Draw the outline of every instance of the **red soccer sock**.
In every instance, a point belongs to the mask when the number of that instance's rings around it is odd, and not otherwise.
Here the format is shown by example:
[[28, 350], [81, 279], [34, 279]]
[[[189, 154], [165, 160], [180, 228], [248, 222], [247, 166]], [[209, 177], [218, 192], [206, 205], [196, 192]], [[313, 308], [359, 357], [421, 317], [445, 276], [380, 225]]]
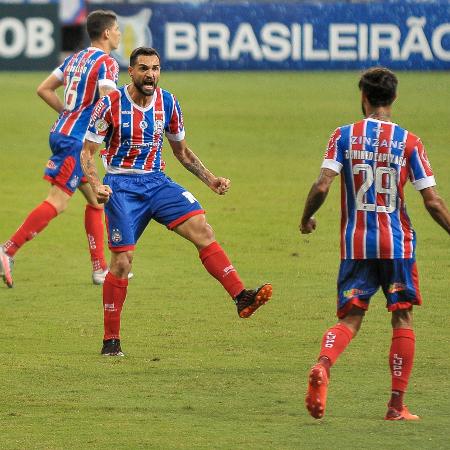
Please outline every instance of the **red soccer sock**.
[[207, 271], [215, 278], [219, 281], [232, 298], [234, 298], [245, 288], [237, 272], [224, 251], [218, 243], [215, 241], [199, 251], [199, 255], [202, 262]]
[[9, 240], [4, 244], [5, 252], [12, 258], [20, 248], [28, 241], [32, 239], [46, 227], [50, 221], [58, 215], [57, 211], [53, 205], [46, 201], [44, 201], [31, 212], [22, 224]]
[[324, 358], [328, 359], [329, 364], [324, 364], [329, 376], [329, 369], [335, 362], [351, 341], [353, 337], [352, 331], [346, 326], [340, 323], [328, 329], [322, 338], [321, 349], [319, 356], [319, 361]]
[[407, 388], [409, 379], [413, 366], [415, 347], [415, 335], [413, 329], [397, 328], [393, 329], [392, 342], [389, 357], [389, 363], [392, 380], [392, 393], [390, 405], [399, 410], [401, 410], [403, 403], [403, 395]]
[[93, 271], [100, 270], [104, 270], [108, 267], [104, 256], [104, 228], [102, 219], [103, 213], [103, 209], [99, 209], [87, 204], [85, 210], [85, 228], [88, 241]]
[[108, 272], [103, 285], [103, 296], [104, 318], [104, 340], [111, 339], [120, 339], [120, 320], [122, 308], [126, 298], [128, 282], [128, 278], [122, 279], [115, 277], [112, 273]]

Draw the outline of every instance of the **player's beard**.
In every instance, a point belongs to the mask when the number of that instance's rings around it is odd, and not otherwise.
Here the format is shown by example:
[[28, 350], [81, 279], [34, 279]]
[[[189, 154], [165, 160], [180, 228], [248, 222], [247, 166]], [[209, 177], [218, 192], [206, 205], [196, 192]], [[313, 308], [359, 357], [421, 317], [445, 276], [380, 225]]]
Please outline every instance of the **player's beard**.
[[149, 97], [153, 96], [155, 90], [157, 86], [157, 82], [155, 81], [152, 87], [151, 92], [148, 91], [143, 89], [144, 83], [144, 81], [140, 82], [141, 83], [136, 83], [136, 81], [133, 82], [134, 86], [138, 91], [140, 93], [144, 96], [148, 96]]

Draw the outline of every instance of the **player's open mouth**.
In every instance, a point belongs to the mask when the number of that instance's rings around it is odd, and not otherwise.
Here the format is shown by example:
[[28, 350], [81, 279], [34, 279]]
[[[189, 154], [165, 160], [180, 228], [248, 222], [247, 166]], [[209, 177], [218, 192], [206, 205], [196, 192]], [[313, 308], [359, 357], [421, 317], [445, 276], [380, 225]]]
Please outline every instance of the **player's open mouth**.
[[149, 81], [144, 81], [143, 85], [146, 87], [154, 87], [154, 82], [151, 80], [147, 80]]

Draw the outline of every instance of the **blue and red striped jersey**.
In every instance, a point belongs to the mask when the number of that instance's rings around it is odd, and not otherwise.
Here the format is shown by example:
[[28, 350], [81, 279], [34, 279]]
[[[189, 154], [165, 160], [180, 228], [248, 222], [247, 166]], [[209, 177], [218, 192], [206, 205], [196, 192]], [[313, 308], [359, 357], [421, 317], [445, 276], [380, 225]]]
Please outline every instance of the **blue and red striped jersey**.
[[83, 141], [94, 105], [100, 97], [98, 88], [104, 86], [115, 88], [118, 81], [119, 67], [116, 60], [99, 48], [89, 47], [66, 58], [62, 64], [52, 72], [64, 83], [64, 109], [52, 127], [51, 132], [58, 132]]
[[382, 259], [411, 258], [415, 256], [416, 236], [407, 213], [404, 196], [404, 186], [409, 178], [417, 191], [436, 185], [434, 175], [421, 139], [394, 123], [367, 118], [361, 121], [338, 128], [334, 131], [329, 141], [322, 166], [341, 174], [341, 259], [362, 259], [377, 258]]
[[86, 135], [86, 139], [97, 143], [106, 142], [106, 164], [108, 173], [123, 172], [158, 172], [164, 170], [165, 164], [162, 158], [162, 150], [164, 134], [172, 141], [179, 141], [184, 139], [185, 133], [182, 113], [179, 103], [171, 93], [160, 88], [155, 89], [150, 105], [144, 109], [134, 103], [129, 95], [126, 85], [100, 99], [94, 108]]

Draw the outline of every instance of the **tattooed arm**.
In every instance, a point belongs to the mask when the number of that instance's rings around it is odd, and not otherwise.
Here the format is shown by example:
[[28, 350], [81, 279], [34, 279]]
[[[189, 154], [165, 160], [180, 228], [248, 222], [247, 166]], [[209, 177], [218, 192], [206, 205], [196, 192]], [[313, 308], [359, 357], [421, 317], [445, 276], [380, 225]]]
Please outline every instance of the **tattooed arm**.
[[220, 195], [224, 195], [229, 189], [231, 183], [229, 179], [221, 177], [217, 177], [207, 169], [193, 151], [188, 148], [185, 140], [184, 139], [180, 141], [173, 141], [169, 140], [173, 152], [176, 157], [185, 168], [195, 175], [215, 192]]
[[327, 196], [332, 183], [338, 174], [331, 169], [323, 168], [316, 182], [312, 186], [306, 200], [304, 209], [299, 228], [302, 234], [310, 234], [316, 227], [316, 219], [312, 216], [323, 204]]
[[111, 188], [107, 185], [103, 185], [100, 180], [97, 171], [96, 165], [93, 157], [97, 152], [100, 146], [96, 143], [86, 139], [83, 146], [80, 157], [82, 169], [90, 184], [97, 199], [98, 203], [106, 203], [112, 193]]

